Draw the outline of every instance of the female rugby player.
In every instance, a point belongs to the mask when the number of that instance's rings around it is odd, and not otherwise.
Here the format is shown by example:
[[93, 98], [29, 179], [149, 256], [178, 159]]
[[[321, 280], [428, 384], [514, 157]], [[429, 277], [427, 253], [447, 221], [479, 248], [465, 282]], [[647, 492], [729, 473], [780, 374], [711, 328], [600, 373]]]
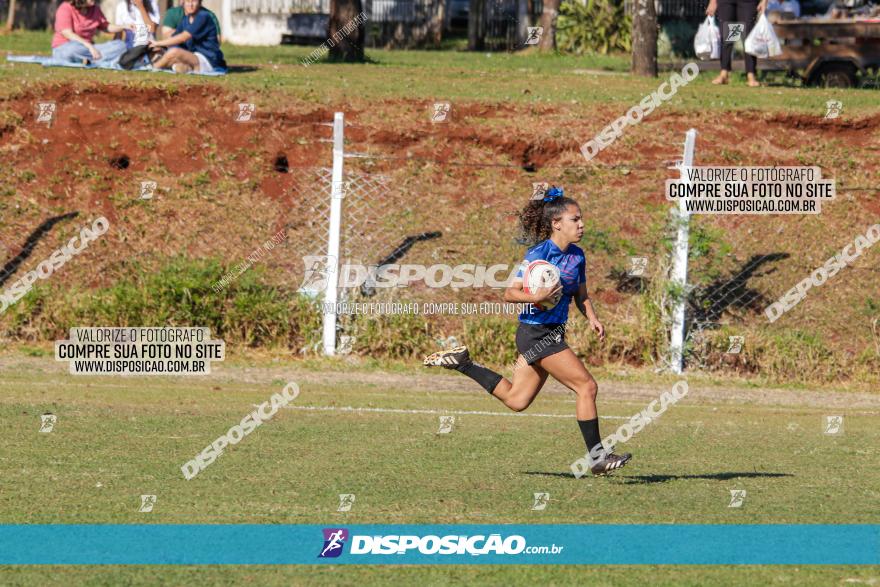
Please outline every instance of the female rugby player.
[[[598, 460], [590, 459], [593, 475], [604, 475], [624, 466], [632, 455], [628, 453], [617, 455], [601, 446], [596, 401], [598, 387], [596, 381], [566, 343], [564, 338], [570, 301], [574, 299], [576, 307], [589, 321], [590, 327], [604, 340], [604, 327], [597, 318], [587, 292], [585, 273], [585, 255], [576, 244], [583, 237], [583, 221], [579, 206], [574, 200], [564, 196], [562, 190], [554, 187], [547, 191], [543, 199], [530, 201], [520, 214], [520, 223], [529, 242], [537, 244], [529, 248], [514, 281], [504, 292], [505, 302], [537, 303], [553, 298], [561, 288], [561, 297], [557, 305], [545, 311], [534, 306], [520, 314], [516, 340], [518, 356], [512, 381], [471, 360], [466, 346], [438, 352], [426, 357], [424, 366], [440, 366], [458, 371], [470, 377], [509, 408], [517, 412], [525, 410], [533, 401], [550, 375], [576, 394], [576, 416], [588, 453], [601, 455]], [[526, 264], [541, 259], [559, 268], [561, 284], [554, 288], [541, 288], [531, 294], [524, 292], [522, 277]], [[599, 450], [591, 452], [598, 444]]]

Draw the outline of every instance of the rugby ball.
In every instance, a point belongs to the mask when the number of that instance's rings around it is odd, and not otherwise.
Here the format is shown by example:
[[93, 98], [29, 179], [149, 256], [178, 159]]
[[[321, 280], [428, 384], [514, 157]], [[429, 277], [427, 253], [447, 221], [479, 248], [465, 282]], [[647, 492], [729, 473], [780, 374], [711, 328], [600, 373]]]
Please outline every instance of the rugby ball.
[[[551, 287], [555, 288], [560, 282], [560, 274], [558, 268], [554, 265], [544, 260], [536, 260], [529, 263], [526, 267], [523, 273], [523, 290], [530, 294], [543, 287]], [[542, 311], [550, 310], [558, 304], [562, 296], [561, 289], [550, 298], [534, 305]]]

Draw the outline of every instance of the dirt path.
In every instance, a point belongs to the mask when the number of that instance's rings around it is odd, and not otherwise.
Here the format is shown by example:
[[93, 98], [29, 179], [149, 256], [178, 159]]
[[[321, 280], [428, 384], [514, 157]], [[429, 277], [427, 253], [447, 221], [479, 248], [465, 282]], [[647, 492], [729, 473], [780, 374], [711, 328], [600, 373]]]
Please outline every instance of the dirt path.
[[[381, 386], [404, 393], [416, 390], [429, 390], [435, 393], [477, 391], [476, 384], [463, 376], [438, 371], [410, 374], [375, 371], [337, 370], [309, 370], [295, 363], [285, 367], [276, 362], [257, 366], [242, 366], [214, 363], [213, 374], [197, 379], [213, 383], [240, 384], [264, 384], [279, 379], [293, 379], [301, 385], [370, 385]], [[841, 409], [880, 409], [880, 394], [860, 392], [817, 390], [788, 390], [782, 389], [711, 386], [691, 378], [688, 397], [683, 402], [722, 404]], [[0, 358], [0, 389], [2, 389], [3, 373], [30, 374], [58, 377], [67, 376], [67, 363], [55, 362], [53, 357], [30, 357], [7, 355]], [[658, 383], [610, 381], [599, 378], [600, 394], [606, 398], [624, 401], [639, 401], [656, 398], [664, 391], [671, 388], [671, 383], [663, 382]], [[571, 392], [551, 378], [541, 393], [567, 394]]]
[[[880, 409], [880, 395], [860, 392], [837, 392], [806, 390], [801, 391], [708, 386], [691, 382], [687, 402], [710, 403], [726, 403], [775, 406]], [[392, 373], [313, 372], [294, 370], [302, 383], [327, 384], [332, 381], [340, 385], [369, 383], [404, 389], [432, 389], [436, 392], [451, 391], [478, 391], [475, 383], [463, 376], [443, 374], [431, 375], [412, 375]], [[657, 398], [662, 392], [671, 388], [671, 384], [661, 383], [632, 383], [617, 381], [600, 381], [600, 393], [606, 397], [621, 400], [640, 400]], [[569, 390], [557, 382], [550, 379], [542, 392], [569, 394]], [[278, 376], [290, 370], [277, 369]]]

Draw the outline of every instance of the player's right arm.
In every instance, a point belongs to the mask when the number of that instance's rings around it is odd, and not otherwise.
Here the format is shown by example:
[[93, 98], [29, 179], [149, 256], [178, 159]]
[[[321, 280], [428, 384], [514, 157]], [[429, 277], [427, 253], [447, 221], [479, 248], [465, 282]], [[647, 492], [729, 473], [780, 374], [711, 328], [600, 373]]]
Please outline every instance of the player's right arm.
[[562, 287], [561, 283], [554, 287], [537, 288], [534, 293], [530, 294], [524, 291], [523, 286], [523, 267], [531, 261], [527, 258], [510, 285], [506, 288], [503, 298], [505, 302], [512, 303], [538, 303], [550, 298], [556, 294]]

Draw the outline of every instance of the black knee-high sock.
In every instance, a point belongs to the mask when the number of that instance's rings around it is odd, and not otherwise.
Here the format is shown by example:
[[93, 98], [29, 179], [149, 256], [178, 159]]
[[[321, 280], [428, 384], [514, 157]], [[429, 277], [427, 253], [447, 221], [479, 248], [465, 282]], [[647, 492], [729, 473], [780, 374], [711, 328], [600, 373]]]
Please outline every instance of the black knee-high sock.
[[586, 445], [587, 451], [590, 452], [597, 445], [601, 445], [601, 439], [599, 431], [599, 426], [598, 417], [590, 420], [577, 420], [578, 424]]
[[503, 377], [489, 369], [472, 361], [469, 361], [455, 368], [457, 370], [466, 375], [474, 380], [484, 388], [490, 395], [494, 389], [502, 379]]

